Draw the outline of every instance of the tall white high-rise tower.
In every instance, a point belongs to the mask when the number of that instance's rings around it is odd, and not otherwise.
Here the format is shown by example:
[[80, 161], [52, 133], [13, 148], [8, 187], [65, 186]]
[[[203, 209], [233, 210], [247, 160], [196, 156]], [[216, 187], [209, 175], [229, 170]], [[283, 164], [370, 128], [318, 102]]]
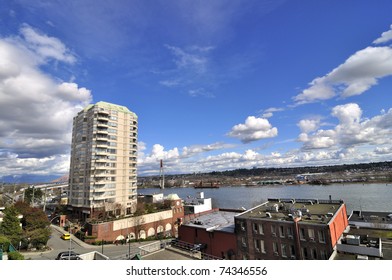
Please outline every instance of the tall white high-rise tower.
[[69, 180], [68, 207], [79, 219], [84, 220], [88, 218], [102, 218], [110, 216], [127, 215], [132, 213], [136, 210], [137, 198], [137, 149], [138, 121], [137, 115], [124, 106], [117, 105], [104, 102], [99, 102], [88, 106], [74, 117], [73, 124], [71, 158]]

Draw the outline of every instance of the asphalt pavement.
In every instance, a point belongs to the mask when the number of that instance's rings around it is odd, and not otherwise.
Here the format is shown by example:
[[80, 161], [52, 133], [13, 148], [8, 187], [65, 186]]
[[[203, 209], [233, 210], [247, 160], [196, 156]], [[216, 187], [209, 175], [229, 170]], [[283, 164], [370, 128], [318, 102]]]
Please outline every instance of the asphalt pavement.
[[[42, 251], [21, 252], [24, 256], [26, 260], [54, 260], [60, 252], [68, 251], [71, 250], [78, 254], [83, 254], [96, 251], [105, 255], [111, 260], [125, 260], [129, 259], [129, 255], [132, 257], [140, 252], [139, 246], [140, 247], [157, 241], [134, 242], [126, 244], [114, 244], [94, 245], [88, 244], [77, 238], [71, 233], [71, 240], [62, 240], [60, 237], [65, 231], [60, 227], [51, 224], [52, 234], [48, 242], [48, 250]], [[167, 250], [163, 249], [145, 256], [141, 259], [151, 260], [153, 259], [168, 260], [192, 259], [191, 257], [172, 250]]]

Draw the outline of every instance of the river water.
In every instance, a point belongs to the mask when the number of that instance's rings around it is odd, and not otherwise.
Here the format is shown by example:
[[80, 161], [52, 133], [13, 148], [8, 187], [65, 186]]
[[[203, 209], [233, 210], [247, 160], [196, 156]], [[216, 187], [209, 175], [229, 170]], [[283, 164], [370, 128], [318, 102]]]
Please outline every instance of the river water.
[[282, 185], [260, 186], [255, 187], [237, 186], [228, 187], [197, 189], [191, 187], [181, 188], [165, 188], [163, 191], [158, 188], [139, 189], [139, 194], [150, 194], [163, 192], [165, 196], [169, 194], [176, 194], [184, 200], [187, 196], [196, 197], [199, 192], [203, 190], [205, 198], [212, 198], [213, 207], [223, 208], [238, 209], [242, 207], [248, 209], [264, 202], [269, 198], [284, 198], [307, 199], [329, 199], [329, 195], [334, 200], [342, 199], [345, 203], [349, 214], [353, 210], [392, 212], [392, 184], [387, 184], [334, 184], [322, 186], [316, 185]]

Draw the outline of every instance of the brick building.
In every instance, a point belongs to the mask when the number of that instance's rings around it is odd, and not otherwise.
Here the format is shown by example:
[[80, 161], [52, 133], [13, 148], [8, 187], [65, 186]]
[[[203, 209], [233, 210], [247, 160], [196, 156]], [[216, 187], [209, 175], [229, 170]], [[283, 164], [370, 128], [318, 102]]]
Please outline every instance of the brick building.
[[184, 218], [183, 222], [179, 228], [178, 239], [181, 241], [192, 244], [202, 244], [202, 252], [215, 257], [225, 259], [236, 259], [237, 244], [234, 225], [234, 216], [239, 214], [238, 212], [230, 211], [221, 211], [218, 209], [212, 209], [201, 213], [186, 215]]
[[237, 254], [237, 259], [267, 259], [271, 260], [288, 259], [329, 259], [332, 254], [339, 239], [348, 226], [347, 212], [345, 204], [341, 200], [293, 199], [269, 199], [266, 203], [262, 204], [235, 216], [235, 228], [238, 249]]

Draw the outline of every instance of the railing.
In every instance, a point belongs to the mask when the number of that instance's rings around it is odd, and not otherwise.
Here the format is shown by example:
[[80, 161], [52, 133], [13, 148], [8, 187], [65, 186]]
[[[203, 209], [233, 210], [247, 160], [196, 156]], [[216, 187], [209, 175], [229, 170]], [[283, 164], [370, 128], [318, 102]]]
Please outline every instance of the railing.
[[201, 248], [196, 244], [189, 243], [182, 241], [174, 239], [170, 242], [170, 246], [177, 248], [189, 253], [191, 257], [192, 256], [199, 259], [206, 260], [221, 260], [221, 258], [211, 255], [205, 253], [201, 251]]

